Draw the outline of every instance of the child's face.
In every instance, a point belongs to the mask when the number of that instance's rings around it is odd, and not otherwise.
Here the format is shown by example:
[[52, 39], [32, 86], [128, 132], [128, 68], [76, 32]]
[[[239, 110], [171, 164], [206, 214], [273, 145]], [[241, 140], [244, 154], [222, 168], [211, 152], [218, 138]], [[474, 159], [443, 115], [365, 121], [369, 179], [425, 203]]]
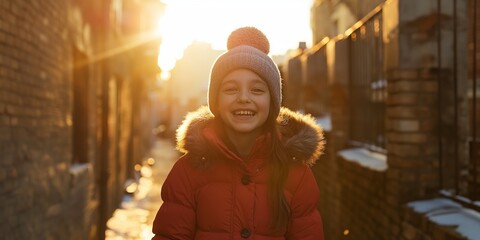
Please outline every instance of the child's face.
[[224, 78], [220, 86], [217, 102], [218, 111], [223, 121], [229, 128], [238, 133], [260, 133], [264, 124], [268, 118], [270, 107], [270, 93], [267, 84], [255, 72], [245, 69], [239, 69], [231, 72]]

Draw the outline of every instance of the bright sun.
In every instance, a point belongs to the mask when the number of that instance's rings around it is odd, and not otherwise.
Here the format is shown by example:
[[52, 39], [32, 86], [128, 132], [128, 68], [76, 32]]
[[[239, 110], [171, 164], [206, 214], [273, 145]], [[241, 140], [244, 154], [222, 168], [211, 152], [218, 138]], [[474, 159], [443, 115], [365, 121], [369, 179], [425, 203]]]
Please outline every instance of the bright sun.
[[214, 49], [225, 49], [228, 34], [237, 27], [248, 26], [255, 26], [262, 30], [270, 40], [272, 56], [285, 54], [287, 50], [296, 48], [299, 41], [305, 41], [309, 46], [311, 41], [310, 18], [310, 11], [312, 0], [185, 0], [161, 0], [166, 6], [166, 11], [159, 23], [159, 31], [162, 37], [162, 43], [158, 60], [158, 64], [162, 70], [163, 78], [168, 80], [170, 70], [174, 68], [176, 61], [181, 58], [185, 48], [194, 40], [210, 43]]

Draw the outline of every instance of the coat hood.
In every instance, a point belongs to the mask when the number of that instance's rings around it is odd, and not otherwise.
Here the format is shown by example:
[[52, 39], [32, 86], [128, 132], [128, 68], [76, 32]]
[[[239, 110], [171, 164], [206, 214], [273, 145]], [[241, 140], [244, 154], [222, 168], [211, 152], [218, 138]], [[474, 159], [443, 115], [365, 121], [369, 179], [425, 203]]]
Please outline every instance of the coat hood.
[[[281, 140], [292, 158], [292, 161], [299, 161], [307, 165], [313, 165], [322, 153], [324, 148], [325, 143], [323, 133], [323, 129], [317, 124], [312, 116], [294, 112], [286, 108], [282, 107], [277, 119], [278, 129]], [[177, 150], [183, 153], [193, 154], [200, 157], [207, 156], [210, 144], [203, 134], [203, 129], [207, 126], [214, 124], [215, 116], [209, 111], [208, 107], [204, 106], [193, 112], [188, 113], [181, 125], [177, 130], [176, 139], [177, 137]]]

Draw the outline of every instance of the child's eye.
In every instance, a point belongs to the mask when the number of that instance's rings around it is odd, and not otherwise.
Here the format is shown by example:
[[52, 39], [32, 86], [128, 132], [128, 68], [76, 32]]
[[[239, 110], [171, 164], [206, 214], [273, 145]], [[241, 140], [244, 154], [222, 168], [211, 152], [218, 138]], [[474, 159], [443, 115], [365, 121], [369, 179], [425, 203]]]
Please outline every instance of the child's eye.
[[237, 89], [232, 87], [228, 88], [223, 89], [223, 92], [227, 94], [233, 94], [237, 92]]
[[261, 94], [265, 92], [265, 90], [260, 88], [254, 88], [253, 87], [252, 92], [256, 94]]

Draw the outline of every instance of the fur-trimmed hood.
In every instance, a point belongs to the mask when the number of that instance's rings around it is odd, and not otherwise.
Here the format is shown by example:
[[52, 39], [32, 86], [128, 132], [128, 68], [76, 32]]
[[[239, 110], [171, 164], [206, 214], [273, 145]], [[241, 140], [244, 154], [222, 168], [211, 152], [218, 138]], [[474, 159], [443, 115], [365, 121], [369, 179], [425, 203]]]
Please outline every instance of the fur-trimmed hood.
[[[315, 121], [312, 116], [298, 113], [282, 107], [279, 115], [277, 119], [278, 127], [282, 141], [293, 161], [300, 161], [307, 165], [313, 165], [322, 153], [324, 148], [325, 140], [324, 142], [323, 129]], [[193, 112], [188, 113], [180, 127], [177, 130], [177, 150], [183, 153], [191, 153], [197, 156], [206, 156], [209, 144], [203, 134], [202, 130], [207, 126], [213, 123], [215, 118], [206, 105]]]

